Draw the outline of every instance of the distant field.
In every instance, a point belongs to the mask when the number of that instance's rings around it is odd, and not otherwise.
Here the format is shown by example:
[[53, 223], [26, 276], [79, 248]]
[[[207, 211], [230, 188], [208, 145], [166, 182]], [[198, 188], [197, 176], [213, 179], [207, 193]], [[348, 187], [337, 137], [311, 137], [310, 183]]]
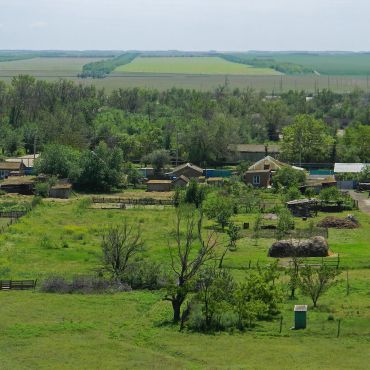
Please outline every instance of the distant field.
[[[355, 76], [365, 76], [370, 75], [370, 53], [328, 54], [300, 53], [259, 53], [251, 56], [259, 58], [264, 57], [273, 59], [279, 62], [287, 62], [301, 65], [321, 74], [328, 75]], [[245, 54], [250, 56], [250, 54]]]
[[22, 74], [28, 74], [36, 76], [54, 76], [58, 77], [65, 76], [74, 76], [81, 72], [84, 64], [101, 60], [101, 58], [60, 57], [50, 58], [37, 58], [7, 62], [0, 62], [0, 77], [11, 76]]
[[[356, 75], [350, 76], [341, 75], [333, 76], [323, 76], [307, 75], [297, 76], [279, 75], [274, 71], [275, 75], [254, 75], [249, 72], [259, 69], [240, 64], [228, 62], [215, 57], [138, 58], [131, 64], [125, 65], [120, 68], [130, 68], [142, 60], [147, 63], [151, 62], [153, 67], [155, 62], [157, 68], [167, 69], [167, 73], [141, 72], [116, 72], [103, 79], [80, 79], [76, 77], [82, 70], [83, 65], [91, 62], [101, 60], [101, 58], [75, 57], [45, 57], [9, 62], [0, 62], [0, 79], [10, 84], [12, 77], [22, 74], [28, 74], [44, 80], [54, 81], [64, 77], [84, 85], [94, 85], [98, 88], [104, 88], [108, 93], [116, 89], [137, 87], [146, 88], [154, 88], [162, 91], [173, 87], [206, 91], [213, 90], [224, 83], [227, 75], [230, 88], [263, 90], [269, 93], [278, 93], [290, 90], [305, 90], [309, 92], [329, 88], [337, 92], [348, 92], [357, 87], [369, 92], [369, 79], [365, 76]], [[166, 65], [160, 66], [159, 60], [167, 61], [171, 60], [172, 66], [178, 68], [186, 67], [190, 74], [184, 73], [169, 73]], [[195, 70], [201, 68], [207, 69], [208, 73], [196, 73]], [[243, 74], [235, 74], [235, 71], [248, 71]], [[181, 63], [184, 59], [190, 60], [189, 62]], [[234, 73], [230, 72], [229, 68], [233, 69]], [[217, 69], [218, 73], [212, 72]], [[297, 58], [302, 58], [298, 54]], [[212, 63], [208, 62], [211, 58]]]
[[120, 72], [147, 73], [183, 74], [213, 74], [248, 75], [278, 75], [281, 73], [268, 68], [255, 68], [250, 66], [229, 62], [217, 57], [138, 57], [129, 64], [118, 67], [115, 71]]

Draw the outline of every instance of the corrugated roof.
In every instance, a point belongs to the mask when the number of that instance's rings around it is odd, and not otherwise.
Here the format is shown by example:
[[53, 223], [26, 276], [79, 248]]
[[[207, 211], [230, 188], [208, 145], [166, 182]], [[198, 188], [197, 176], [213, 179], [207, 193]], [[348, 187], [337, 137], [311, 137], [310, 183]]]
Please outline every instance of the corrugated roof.
[[361, 172], [364, 167], [369, 164], [363, 163], [335, 163], [334, 168], [334, 172], [337, 173], [357, 173]]

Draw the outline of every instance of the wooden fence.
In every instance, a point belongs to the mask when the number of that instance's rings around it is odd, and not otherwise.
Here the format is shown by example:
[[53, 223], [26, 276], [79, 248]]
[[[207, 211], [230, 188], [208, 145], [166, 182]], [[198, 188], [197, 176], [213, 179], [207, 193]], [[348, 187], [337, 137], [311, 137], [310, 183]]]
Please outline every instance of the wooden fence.
[[299, 265], [302, 267], [307, 266], [319, 267], [323, 265], [326, 266], [330, 267], [334, 267], [338, 270], [340, 263], [340, 258], [339, 254], [335, 257], [317, 257], [303, 258], [303, 262]]
[[22, 290], [35, 289], [37, 281], [38, 280], [0, 280], [0, 290]]
[[[307, 239], [316, 236], [321, 236], [327, 239], [329, 234], [328, 228], [321, 228], [316, 227], [309, 229], [298, 229], [290, 230], [282, 239]], [[259, 238], [273, 239], [277, 239], [277, 229], [271, 229], [265, 228], [267, 229], [261, 229], [258, 233]], [[254, 233], [253, 230], [246, 230], [241, 232], [243, 237], [253, 237]]]
[[0, 211], [0, 218], [6, 218], [17, 219], [27, 214], [29, 212], [27, 211]]

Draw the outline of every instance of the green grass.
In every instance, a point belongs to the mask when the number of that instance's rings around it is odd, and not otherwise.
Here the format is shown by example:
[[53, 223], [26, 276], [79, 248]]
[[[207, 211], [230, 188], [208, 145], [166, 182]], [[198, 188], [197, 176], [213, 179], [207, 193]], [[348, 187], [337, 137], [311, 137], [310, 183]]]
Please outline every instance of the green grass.
[[179, 74], [201, 74], [244, 75], [279, 75], [279, 73], [269, 68], [255, 68], [250, 66], [228, 62], [218, 57], [138, 57], [128, 64], [121, 66], [116, 69], [116, 72], [150, 73]]
[[[370, 358], [368, 348], [370, 344], [370, 299], [368, 282], [370, 278], [370, 250], [368, 240], [370, 216], [355, 211], [362, 227], [355, 230], [329, 230], [329, 243], [332, 250], [341, 254], [342, 266], [349, 267], [350, 296], [346, 295], [345, 273], [339, 283], [320, 299], [318, 310], [309, 309], [307, 330], [292, 332], [294, 304], [310, 303], [309, 299], [298, 293], [298, 298], [293, 301], [286, 299], [281, 308], [283, 318], [283, 332], [279, 335], [279, 318], [266, 322], [261, 322], [251, 331], [205, 335], [186, 331], [181, 333], [167, 321], [171, 318], [170, 304], [163, 300], [164, 293], [143, 291], [101, 295], [63, 295], [34, 292], [0, 292], [0, 316], [7, 319], [0, 320], [0, 369], [137, 369], [157, 368], [164, 369], [233, 369], [241, 368], [264, 369], [285, 369], [289, 368], [308, 369], [366, 369]], [[121, 210], [95, 210], [83, 208], [78, 200], [66, 202], [44, 202], [0, 235], [0, 278], [42, 278], [55, 272], [70, 277], [76, 274], [92, 273], [100, 263], [100, 235], [105, 225], [121, 223], [125, 217], [131, 222], [140, 222], [146, 249], [144, 257], [169, 264], [167, 244], [173, 223], [174, 210], [170, 207], [160, 210], [140, 208]], [[237, 251], [227, 254], [225, 265], [230, 268], [237, 279], [241, 279], [250, 259], [254, 265], [258, 259], [262, 264], [270, 261], [266, 254], [273, 240], [260, 239], [257, 246], [250, 238], [239, 240]], [[240, 214], [234, 217], [234, 222], [253, 222], [255, 215]], [[341, 337], [336, 339], [337, 319], [342, 319]], [[296, 227], [305, 227], [306, 222], [296, 218]], [[206, 220], [205, 229], [212, 228], [214, 223]], [[334, 317], [334, 321], [328, 321], [329, 314]], [[346, 216], [345, 211], [337, 216]], [[326, 215], [320, 214], [317, 221]]]

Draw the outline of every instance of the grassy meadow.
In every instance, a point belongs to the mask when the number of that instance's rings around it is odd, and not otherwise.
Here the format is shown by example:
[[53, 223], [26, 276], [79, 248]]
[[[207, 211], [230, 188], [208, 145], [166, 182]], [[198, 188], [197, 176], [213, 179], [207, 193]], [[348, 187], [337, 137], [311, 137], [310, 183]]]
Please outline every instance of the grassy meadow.
[[[281, 307], [283, 322], [282, 332], [279, 334], [279, 318], [266, 322], [258, 322], [254, 329], [243, 333], [235, 332], [207, 335], [185, 331], [180, 333], [177, 326], [170, 325], [171, 309], [169, 302], [163, 301], [164, 292], [138, 291], [103, 295], [61, 294], [48, 294], [37, 291], [15, 292], [0, 292], [0, 316], [7, 319], [0, 321], [0, 357], [1, 369], [49, 369], [52, 363], [53, 369], [145, 369], [149, 368], [172, 369], [285, 369], [293, 367], [299, 369], [366, 369], [370, 359], [370, 294], [368, 282], [370, 278], [370, 249], [368, 238], [370, 227], [370, 216], [355, 211], [362, 227], [355, 230], [329, 230], [329, 244], [333, 253], [340, 253], [341, 266], [349, 271], [350, 295], [346, 294], [346, 275], [342, 273], [339, 283], [320, 299], [318, 309], [308, 311], [308, 328], [303, 331], [292, 331], [294, 304], [310, 304], [309, 299], [298, 293], [298, 298], [292, 302], [287, 297]], [[55, 273], [70, 277], [76, 274], [92, 274], [100, 264], [100, 242], [103, 229], [107, 224], [121, 224], [125, 218], [130, 222], [140, 224], [145, 245], [144, 257], [169, 265], [167, 245], [173, 225], [174, 211], [172, 207], [152, 208], [139, 207], [122, 210], [109, 210], [91, 209], [86, 201], [74, 199], [69, 201], [45, 201], [0, 235], [0, 278], [42, 278]], [[237, 251], [228, 253], [224, 263], [238, 279], [242, 279], [249, 262], [268, 263], [267, 250], [273, 239], [259, 239], [257, 244], [247, 236], [239, 241]], [[236, 223], [253, 222], [255, 215], [242, 213], [233, 217]], [[205, 233], [216, 225], [207, 219], [204, 226]], [[296, 219], [296, 227], [308, 227], [307, 221]], [[337, 318], [342, 320], [341, 335], [337, 338]], [[326, 215], [320, 213], [316, 222]], [[226, 237], [221, 232], [220, 241]]]

